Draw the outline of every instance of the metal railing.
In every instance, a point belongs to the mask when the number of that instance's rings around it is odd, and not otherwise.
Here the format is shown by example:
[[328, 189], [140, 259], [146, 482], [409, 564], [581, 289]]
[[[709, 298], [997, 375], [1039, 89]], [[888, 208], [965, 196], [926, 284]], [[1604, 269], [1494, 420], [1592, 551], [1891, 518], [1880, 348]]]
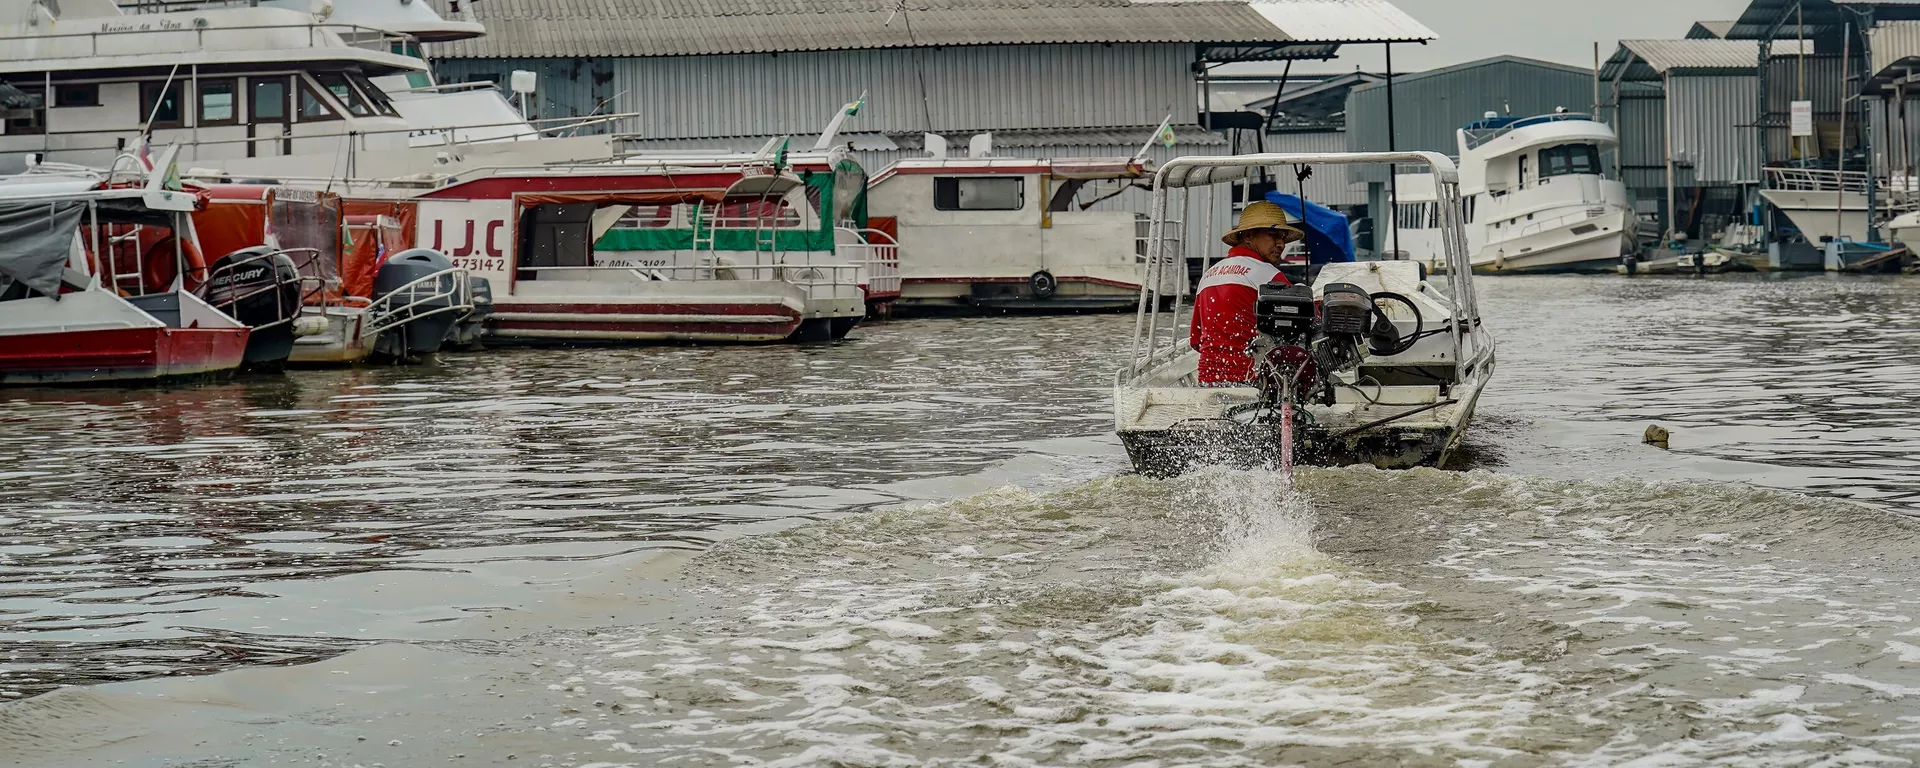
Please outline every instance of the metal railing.
[[32, 42], [88, 39], [88, 53], [48, 54], [43, 46], [36, 59], [76, 59], [101, 57], [100, 42], [102, 38], [115, 39], [125, 36], [194, 35], [194, 46], [166, 46], [160, 50], [144, 50], [134, 53], [104, 55], [129, 55], [148, 56], [185, 53], [200, 53], [206, 50], [206, 35], [236, 32], [285, 31], [305, 31], [307, 48], [334, 47], [321, 33], [330, 35], [344, 47], [352, 47], [371, 52], [389, 53], [392, 46], [409, 42], [411, 37], [379, 29], [346, 23], [266, 24], [223, 26], [185, 26], [156, 28], [139, 16], [132, 16], [127, 23], [134, 28], [104, 29], [85, 32], [0, 36], [0, 49], [9, 49]]
[[1866, 194], [1869, 188], [1869, 174], [1864, 171], [1845, 171], [1818, 169], [1767, 168], [1768, 188], [1777, 190], [1815, 192], [1838, 192]]
[[1580, 113], [1561, 113], [1519, 119], [1497, 127], [1476, 128], [1470, 127], [1463, 130], [1467, 149], [1473, 149], [1516, 130], [1539, 125], [1570, 121], [1593, 121], [1592, 115]]
[[899, 296], [903, 292], [899, 256], [899, 246], [892, 236], [883, 231], [867, 228], [839, 227], [839, 231], [860, 237], [860, 242], [836, 245], [836, 253], [843, 256], [850, 262], [862, 268], [863, 286], [869, 298], [886, 298]]
[[371, 301], [367, 306], [362, 336], [372, 337], [423, 318], [450, 313], [463, 317], [472, 311], [473, 307], [469, 272], [463, 268], [451, 268], [417, 278]]

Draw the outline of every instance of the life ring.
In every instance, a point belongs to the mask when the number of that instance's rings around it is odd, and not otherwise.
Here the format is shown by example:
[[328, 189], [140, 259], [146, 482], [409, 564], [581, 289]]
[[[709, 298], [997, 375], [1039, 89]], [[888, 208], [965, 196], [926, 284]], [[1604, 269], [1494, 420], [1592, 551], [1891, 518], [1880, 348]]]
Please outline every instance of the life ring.
[[1029, 279], [1029, 287], [1033, 296], [1040, 299], [1047, 299], [1053, 297], [1057, 291], [1058, 281], [1051, 273], [1045, 270], [1041, 270], [1032, 274]]
[[[145, 294], [162, 293], [171, 290], [178, 272], [174, 257], [174, 244], [177, 239], [174, 235], [165, 235], [144, 250], [142, 283]], [[196, 243], [192, 241], [181, 241], [181, 251], [187, 267], [187, 273], [183, 282], [184, 291], [195, 292], [207, 278], [208, 266]]]

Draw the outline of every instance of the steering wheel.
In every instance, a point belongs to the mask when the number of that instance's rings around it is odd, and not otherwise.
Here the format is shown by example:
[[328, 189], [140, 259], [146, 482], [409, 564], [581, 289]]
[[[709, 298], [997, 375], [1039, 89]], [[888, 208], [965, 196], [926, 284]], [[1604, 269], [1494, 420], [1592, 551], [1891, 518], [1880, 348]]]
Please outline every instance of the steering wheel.
[[[1383, 291], [1371, 294], [1370, 298], [1375, 302], [1373, 330], [1369, 335], [1368, 347], [1371, 354], [1382, 357], [1391, 357], [1407, 352], [1423, 337], [1424, 319], [1417, 304], [1407, 297], [1397, 293]], [[1414, 329], [1404, 336], [1397, 335], [1397, 327], [1378, 304], [1384, 301], [1396, 302], [1405, 306], [1411, 311], [1415, 321]]]

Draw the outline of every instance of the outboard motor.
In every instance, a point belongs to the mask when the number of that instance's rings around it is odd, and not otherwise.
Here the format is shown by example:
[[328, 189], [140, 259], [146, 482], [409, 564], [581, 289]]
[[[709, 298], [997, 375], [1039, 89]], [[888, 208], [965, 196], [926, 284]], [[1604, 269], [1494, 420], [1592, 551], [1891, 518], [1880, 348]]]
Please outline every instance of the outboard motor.
[[387, 314], [376, 322], [388, 327], [376, 341], [374, 353], [395, 360], [414, 359], [437, 352], [466, 312], [465, 281], [445, 255], [431, 249], [417, 248], [404, 251], [387, 259], [375, 276], [373, 298], [380, 311]]
[[302, 304], [300, 276], [296, 265], [288, 254], [264, 245], [246, 248], [224, 255], [209, 266], [207, 279], [196, 292], [199, 298], [251, 328], [242, 367], [247, 370], [277, 370], [283, 367], [292, 351]]
[[[1257, 381], [1265, 403], [1274, 404], [1285, 398], [1296, 404], [1334, 402], [1333, 382], [1327, 373], [1357, 370], [1369, 354], [1388, 357], [1403, 353], [1422, 337], [1424, 330], [1417, 305], [1401, 295], [1387, 292], [1370, 294], [1362, 287], [1346, 283], [1331, 283], [1322, 287], [1317, 302], [1311, 289], [1303, 285], [1262, 285], [1257, 296], [1254, 353]], [[1380, 307], [1382, 301], [1406, 304], [1414, 317], [1414, 332], [1402, 338], [1397, 326]]]
[[493, 300], [489, 281], [485, 278], [473, 277], [469, 279], [469, 299], [472, 309], [451, 330], [448, 343], [456, 349], [470, 350], [479, 348], [485, 322], [493, 312]]

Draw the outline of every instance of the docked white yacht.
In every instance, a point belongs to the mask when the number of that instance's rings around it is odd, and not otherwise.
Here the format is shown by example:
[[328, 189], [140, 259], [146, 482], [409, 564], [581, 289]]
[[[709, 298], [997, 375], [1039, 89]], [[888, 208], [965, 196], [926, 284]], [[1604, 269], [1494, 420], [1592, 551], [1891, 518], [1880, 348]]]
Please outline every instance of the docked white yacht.
[[[379, 0], [342, 0], [340, 6], [322, 2], [309, 12], [288, 7], [217, 5], [158, 13], [129, 13], [107, 0], [0, 0], [0, 81], [36, 105], [11, 111], [0, 125], [0, 173], [22, 170], [30, 160], [102, 167], [146, 137], [153, 145], [178, 144], [183, 167], [224, 172], [237, 177], [318, 178], [445, 173], [475, 166], [605, 160], [613, 156], [609, 135], [550, 136], [556, 125], [531, 126], [494, 91], [461, 91], [432, 84], [408, 29], [419, 26], [367, 13], [363, 22], [354, 22], [354, 9], [375, 7]], [[408, 87], [397, 99], [373, 79]], [[537, 132], [541, 141], [508, 141]]]
[[[1473, 269], [1482, 272], [1612, 272], [1634, 245], [1634, 217], [1625, 184], [1606, 177], [1600, 159], [1602, 150], [1619, 142], [1612, 128], [1585, 115], [1563, 113], [1527, 118], [1500, 117], [1492, 113], [1458, 131], [1460, 191], [1462, 195], [1467, 243]], [[1384, 247], [1392, 247], [1432, 269], [1444, 269], [1443, 236], [1432, 174], [1418, 173], [1396, 175], [1398, 206], [1392, 222], [1397, 232], [1382, 235]]]

